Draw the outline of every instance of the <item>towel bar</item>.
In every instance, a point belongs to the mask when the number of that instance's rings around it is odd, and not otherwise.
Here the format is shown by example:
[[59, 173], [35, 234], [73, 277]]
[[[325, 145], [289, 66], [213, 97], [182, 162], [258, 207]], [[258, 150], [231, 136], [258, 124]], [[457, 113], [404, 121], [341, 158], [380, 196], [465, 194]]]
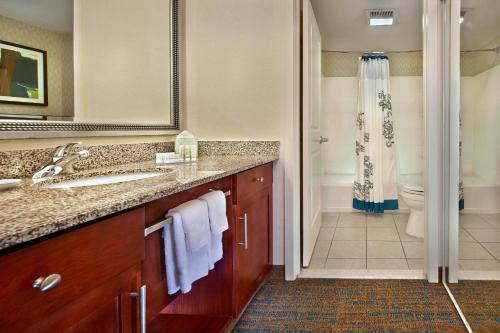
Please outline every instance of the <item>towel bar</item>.
[[[144, 233], [145, 237], [171, 223], [172, 221], [172, 217], [166, 217], [165, 219], [151, 226], [144, 229]], [[231, 191], [229, 190], [223, 193], [226, 197], [228, 197], [231, 195]], [[212, 191], [214, 190], [209, 190]]]

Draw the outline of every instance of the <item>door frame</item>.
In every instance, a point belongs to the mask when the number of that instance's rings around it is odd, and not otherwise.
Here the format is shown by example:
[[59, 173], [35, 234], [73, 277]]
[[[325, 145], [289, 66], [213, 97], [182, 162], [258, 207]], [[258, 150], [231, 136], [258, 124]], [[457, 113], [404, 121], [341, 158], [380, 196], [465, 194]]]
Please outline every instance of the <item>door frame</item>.
[[[314, 75], [316, 71], [314, 64], [314, 60], [315, 56], [314, 33], [309, 30], [310, 26], [305, 25], [304, 17], [302, 23], [302, 93], [302, 140], [301, 144], [302, 158], [301, 168], [302, 186], [302, 220], [301, 233], [302, 249], [301, 251], [302, 267], [309, 266], [311, 257], [320, 231], [322, 210], [321, 205], [321, 187], [319, 190], [319, 195], [317, 199], [319, 203], [319, 211], [317, 214], [312, 201], [314, 191], [309, 192], [312, 187], [313, 179], [308, 179], [308, 176], [313, 174], [314, 170], [311, 153], [315, 151], [319, 154], [321, 160], [322, 141], [310, 137], [313, 136], [314, 119], [313, 112], [316, 97], [319, 97], [319, 113], [321, 116], [321, 82], [322, 78], [321, 67], [321, 49], [319, 56], [320, 60], [319, 87], [319, 92], [314, 91], [315, 81]], [[313, 30], [319, 30], [310, 0], [303, 0], [304, 5], [303, 10], [303, 17], [307, 15], [307, 22], [314, 24]], [[321, 134], [321, 119], [318, 120], [318, 138]], [[309, 22], [312, 15], [314, 22]], [[322, 172], [320, 163], [320, 178]], [[313, 238], [315, 242], [309, 244]], [[318, 92], [319, 96], [315, 96]]]
[[460, 114], [460, 25], [459, 20], [460, 16], [461, 0], [448, 0], [445, 4], [444, 23], [444, 41], [443, 66], [444, 78], [443, 82], [444, 92], [445, 134], [444, 138], [445, 156], [445, 170], [449, 170], [445, 175], [445, 212], [443, 242], [444, 246], [443, 253], [443, 267], [448, 268], [443, 271], [443, 277], [447, 282], [454, 283], [458, 282], [459, 224], [459, 212], [458, 205], [460, 173], [460, 154], [459, 150], [460, 130], [459, 120]]
[[[444, 204], [443, 163], [444, 159], [443, 140], [443, 91], [442, 87], [443, 71], [443, 40], [442, 36], [444, 1], [438, 0], [423, 0], [423, 27], [424, 83], [424, 162], [425, 170], [424, 182], [426, 194], [425, 199], [425, 258], [424, 270], [429, 282], [439, 282], [439, 268], [442, 264], [443, 214], [445, 208]], [[291, 69], [293, 73], [293, 80], [290, 88], [293, 93], [292, 108], [285, 120], [287, 124], [285, 136], [287, 140], [284, 151], [285, 167], [285, 186], [284, 190], [285, 212], [285, 280], [295, 280], [300, 272], [301, 245], [300, 238], [301, 219], [300, 200], [300, 187], [301, 163], [300, 154], [298, 148], [301, 144], [300, 131], [301, 121], [300, 91], [301, 45], [300, 41], [302, 0], [293, 0], [293, 8], [290, 20], [293, 33], [290, 34], [293, 58], [291, 62]]]
[[290, 112], [287, 112], [284, 121], [286, 123], [284, 137], [286, 142], [283, 142], [284, 181], [284, 238], [285, 280], [291, 281], [296, 279], [300, 273], [301, 243], [300, 235], [301, 213], [301, 197], [300, 193], [301, 167], [300, 145], [301, 145], [300, 130], [301, 118], [301, 81], [300, 77], [301, 59], [301, 45], [300, 41], [301, 31], [301, 6], [302, 0], [292, 0], [289, 16], [289, 23], [290, 29], [288, 39], [289, 51], [291, 55], [288, 59], [288, 68], [291, 70], [293, 79], [289, 81], [287, 88], [292, 94], [289, 106]]
[[435, 283], [439, 282], [439, 268], [442, 264], [442, 252], [443, 246], [442, 242], [444, 214], [444, 184], [443, 180], [444, 172], [444, 144], [443, 85], [443, 27], [444, 1], [438, 0], [423, 0], [423, 50], [424, 116], [424, 172], [425, 206], [424, 272], [429, 282]]

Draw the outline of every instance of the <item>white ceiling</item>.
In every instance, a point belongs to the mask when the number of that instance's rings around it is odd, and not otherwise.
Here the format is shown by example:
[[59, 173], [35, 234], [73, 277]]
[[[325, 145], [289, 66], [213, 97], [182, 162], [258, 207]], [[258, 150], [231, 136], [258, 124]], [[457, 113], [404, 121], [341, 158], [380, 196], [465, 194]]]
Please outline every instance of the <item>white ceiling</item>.
[[[401, 51], [422, 49], [422, 0], [311, 0], [315, 15], [319, 25], [322, 38], [323, 50], [354, 51]], [[462, 25], [462, 49], [476, 49], [486, 47], [500, 36], [500, 0], [462, 0], [462, 8], [473, 8], [474, 10], [467, 14], [465, 21]], [[396, 24], [392, 26], [379, 26], [371, 27], [366, 22], [365, 9], [397, 9]]]
[[73, 30], [73, 0], [0, 0], [0, 16], [8, 17], [17, 20], [52, 31], [63, 33], [71, 33]]
[[[314, 11], [322, 36], [323, 50], [354, 51], [398, 51], [422, 49], [422, 34], [421, 30], [422, 20], [422, 0], [311, 0]], [[369, 26], [366, 22], [365, 9], [397, 9], [396, 24], [392, 26]]]
[[467, 50], [489, 48], [499, 46], [500, 30], [500, 0], [462, 0], [461, 7], [467, 9], [472, 8], [472, 10], [467, 12], [464, 21], [461, 25], [461, 50]]

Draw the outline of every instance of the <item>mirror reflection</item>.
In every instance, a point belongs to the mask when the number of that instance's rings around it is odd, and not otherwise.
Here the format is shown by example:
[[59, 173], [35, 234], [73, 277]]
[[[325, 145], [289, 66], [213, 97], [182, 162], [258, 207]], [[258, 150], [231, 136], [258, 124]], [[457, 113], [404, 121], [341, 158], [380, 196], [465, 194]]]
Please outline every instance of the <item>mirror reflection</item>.
[[449, 284], [453, 293], [473, 332], [498, 332], [500, 298], [500, 232], [500, 94], [500, 2], [495, 0], [461, 0], [460, 47], [460, 145], [461, 195], [460, 199], [459, 231], [458, 284]]
[[166, 125], [172, 124], [171, 93], [170, 0], [156, 0], [1, 0], [0, 5], [0, 121], [7, 119], [63, 121], [103, 123], [159, 124]]

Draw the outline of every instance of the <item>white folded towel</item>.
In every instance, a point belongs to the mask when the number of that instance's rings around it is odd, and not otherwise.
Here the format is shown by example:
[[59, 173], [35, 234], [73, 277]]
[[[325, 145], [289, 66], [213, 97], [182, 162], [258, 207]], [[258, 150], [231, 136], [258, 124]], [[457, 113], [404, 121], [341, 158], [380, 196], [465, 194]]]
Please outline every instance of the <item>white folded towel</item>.
[[215, 235], [211, 234], [211, 255], [213, 262], [214, 263], [218, 261], [223, 258], [223, 246], [222, 237], [223, 237], [222, 233]]
[[210, 242], [196, 251], [188, 251], [186, 243], [187, 239], [185, 235], [184, 225], [181, 214], [175, 211], [170, 211], [168, 215], [172, 217], [173, 220], [171, 224], [165, 226], [163, 232], [166, 267], [166, 271], [168, 294], [173, 294], [180, 290], [184, 293], [190, 292], [193, 282], [208, 275], [209, 271], [214, 268], [212, 254], [212, 242]]
[[174, 212], [179, 214], [182, 221], [182, 224], [186, 240], [186, 247], [189, 252], [194, 252], [209, 244], [210, 240], [210, 226], [207, 203], [201, 200], [191, 200], [174, 208], [169, 211], [168, 215], [172, 216]]
[[210, 227], [212, 235], [211, 236], [211, 246], [212, 256], [214, 263], [223, 258], [223, 250], [222, 233], [229, 228], [226, 212], [226, 197], [222, 191], [212, 191], [198, 198], [207, 203], [208, 207]]
[[198, 198], [208, 204], [208, 208], [211, 233], [217, 235], [223, 232], [229, 228], [226, 212], [226, 198], [223, 191], [212, 191]]

